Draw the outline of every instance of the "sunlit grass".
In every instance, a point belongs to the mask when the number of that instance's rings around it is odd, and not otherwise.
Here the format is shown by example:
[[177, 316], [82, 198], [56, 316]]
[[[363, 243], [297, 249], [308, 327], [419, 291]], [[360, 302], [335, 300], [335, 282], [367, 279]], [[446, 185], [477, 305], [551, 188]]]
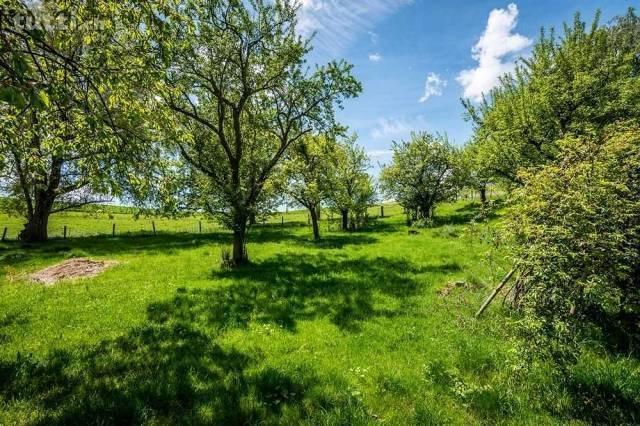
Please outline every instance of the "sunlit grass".
[[[71, 238], [24, 249], [17, 243], [3, 244], [0, 259], [0, 424], [68, 423], [341, 424], [471, 424], [483, 423], [538, 424], [589, 420], [588, 414], [575, 409], [575, 403], [598, 410], [637, 406], [638, 362], [596, 356], [580, 365], [584, 380], [593, 388], [605, 383], [619, 398], [603, 409], [603, 399], [588, 402], [555, 386], [543, 366], [516, 381], [509, 359], [514, 342], [510, 322], [497, 303], [481, 321], [472, 316], [489, 288], [508, 268], [501, 252], [487, 243], [488, 230], [499, 222], [495, 219], [488, 225], [469, 222], [479, 213], [476, 205], [463, 201], [441, 207], [437, 225], [410, 236], [400, 207], [386, 205], [384, 219], [376, 219], [366, 231], [341, 233], [325, 219], [322, 225], [323, 241], [313, 243], [305, 212], [287, 213], [283, 227], [279, 215], [251, 231], [248, 249], [252, 265], [236, 271], [220, 270], [220, 250], [231, 242], [228, 233], [220, 229], [189, 233], [158, 232], [132, 236]], [[61, 283], [47, 288], [28, 282], [26, 274], [72, 256], [116, 260], [119, 264], [94, 279]], [[68, 226], [79, 229], [111, 219], [67, 216]], [[455, 280], [466, 282], [444, 295], [439, 291]], [[597, 375], [590, 375], [584, 365], [597, 365]], [[604, 375], [606, 365], [616, 366], [615, 374]], [[182, 219], [180, 223], [193, 224], [195, 219]], [[629, 421], [629, 412], [616, 418]]]

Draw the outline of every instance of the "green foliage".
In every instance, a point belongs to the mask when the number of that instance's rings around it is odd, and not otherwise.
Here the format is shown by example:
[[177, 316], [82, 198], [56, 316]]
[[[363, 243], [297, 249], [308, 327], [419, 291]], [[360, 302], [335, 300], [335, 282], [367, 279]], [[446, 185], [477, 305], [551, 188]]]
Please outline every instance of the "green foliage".
[[515, 193], [515, 203], [507, 227], [517, 242], [517, 257], [522, 272], [515, 288], [515, 302], [525, 313], [522, 323], [529, 356], [551, 356], [562, 363], [573, 359], [581, 348], [579, 344], [594, 331], [607, 339], [612, 337], [619, 349], [638, 353], [640, 338], [637, 327], [640, 316], [640, 186], [640, 140], [637, 126], [615, 126], [607, 130], [603, 139], [587, 139], [567, 138], [558, 142], [560, 162], [546, 166], [536, 172], [521, 174], [525, 185]]
[[480, 176], [501, 180], [517, 189], [512, 200], [512, 213], [505, 229], [515, 243], [515, 255], [520, 275], [509, 296], [521, 312], [522, 344], [526, 361], [538, 357], [554, 359], [564, 372], [585, 347], [585, 339], [595, 338], [620, 350], [637, 353], [638, 347], [638, 224], [638, 128], [640, 121], [640, 83], [637, 64], [640, 47], [640, 20], [631, 8], [626, 15], [615, 19], [607, 26], [600, 25], [598, 15], [589, 27], [577, 14], [572, 25], [565, 25], [561, 37], [543, 31], [530, 58], [521, 60], [513, 73], [502, 78], [501, 83], [479, 106], [465, 101], [469, 116], [475, 123], [474, 139], [469, 148]]
[[275, 1], [256, 0], [247, 2], [204, 0], [187, 2], [171, 1], [167, 9], [160, 8], [158, 14], [167, 17], [156, 24], [158, 37], [149, 41], [147, 48], [150, 73], [157, 79], [153, 89], [156, 95], [157, 120], [166, 136], [170, 150], [180, 156], [191, 171], [190, 197], [202, 208], [219, 216], [236, 232], [237, 238], [234, 242], [234, 260], [238, 265], [246, 261], [243, 257], [247, 220], [258, 213], [260, 205], [268, 199], [263, 191], [272, 173], [291, 145], [315, 131], [335, 129], [334, 106], [359, 93], [362, 87], [351, 74], [351, 65], [342, 62], [333, 62], [309, 72], [305, 62], [310, 42], [301, 38], [296, 31], [298, 3], [289, 0]]
[[386, 195], [396, 200], [411, 216], [412, 220], [428, 220], [432, 218], [437, 204], [454, 198], [464, 182], [460, 153], [444, 136], [435, 136], [425, 133], [415, 133], [408, 142], [394, 143], [392, 164], [383, 168], [381, 175], [381, 186]]
[[285, 161], [282, 166], [282, 172], [286, 179], [281, 179], [282, 191], [297, 204], [307, 209], [313, 222], [314, 238], [319, 239], [318, 217], [321, 204], [330, 197], [331, 182], [336, 172], [337, 161], [335, 157], [340, 147], [335, 141], [325, 136], [320, 135], [303, 138], [290, 149]]
[[366, 224], [368, 207], [375, 202], [376, 198], [375, 186], [372, 177], [367, 173], [370, 166], [370, 159], [365, 152], [363, 147], [357, 144], [357, 135], [353, 134], [340, 142], [332, 156], [333, 166], [333, 173], [328, 176], [327, 183], [329, 187], [328, 205], [335, 211], [342, 215], [342, 224], [343, 230], [354, 230], [362, 227]]
[[[144, 191], [153, 169], [152, 143], [143, 143], [147, 109], [140, 95], [141, 82], [134, 78], [136, 67], [130, 57], [118, 54], [126, 34], [107, 24], [121, 18], [117, 2], [103, 2], [95, 7], [88, 3], [50, 0], [36, 3], [12, 1], [5, 5], [23, 16], [35, 18], [35, 27], [3, 25], [0, 29], [2, 44], [0, 52], [0, 191], [10, 196], [12, 209], [25, 217], [28, 222], [21, 237], [34, 241], [46, 239], [47, 222], [50, 214], [107, 198]], [[61, 20], [60, 16], [73, 17], [69, 22]]]
[[483, 155], [481, 145], [476, 141], [472, 141], [465, 145], [461, 153], [459, 165], [460, 171], [459, 173], [463, 183], [464, 187], [469, 188], [475, 191], [479, 191], [481, 196], [481, 201], [486, 202], [486, 193], [489, 186], [498, 180], [494, 177], [494, 173], [491, 171], [490, 166]]
[[335, 142], [323, 136], [311, 136], [300, 140], [290, 151], [282, 167], [287, 179], [284, 188], [288, 196], [303, 207], [312, 208], [318, 206], [327, 196], [329, 189], [328, 181], [333, 172], [332, 167], [336, 163], [331, 159], [337, 148]]
[[577, 14], [572, 26], [565, 25], [562, 37], [556, 37], [554, 32], [543, 33], [533, 49], [532, 57], [521, 60], [513, 74], [503, 77], [499, 86], [479, 106], [465, 100], [468, 113], [475, 125], [474, 137], [484, 164], [495, 177], [518, 185], [522, 183], [518, 176], [520, 169], [546, 164], [555, 160], [558, 155], [557, 140], [568, 137], [601, 137], [606, 126], [619, 120], [636, 119], [640, 116], [640, 85], [635, 70], [640, 40], [640, 19], [630, 9], [627, 15], [614, 21], [610, 27], [599, 25], [598, 16], [589, 28]]

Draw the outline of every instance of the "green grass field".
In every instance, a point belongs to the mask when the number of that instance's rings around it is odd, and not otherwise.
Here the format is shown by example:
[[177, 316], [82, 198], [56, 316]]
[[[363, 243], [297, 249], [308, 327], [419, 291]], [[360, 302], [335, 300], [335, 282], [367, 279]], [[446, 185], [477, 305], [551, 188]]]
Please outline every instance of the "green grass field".
[[[386, 218], [375, 220], [367, 230], [351, 233], [328, 231], [328, 221], [322, 221], [323, 241], [314, 244], [304, 213], [287, 213], [284, 227], [278, 214], [268, 224], [252, 228], [248, 248], [252, 265], [236, 271], [220, 270], [221, 249], [230, 245], [230, 234], [207, 221], [203, 234], [198, 233], [198, 219], [155, 220], [159, 235], [151, 235], [150, 219], [133, 220], [130, 216], [72, 213], [52, 219], [52, 233], [67, 224], [71, 237], [30, 248], [11, 241], [0, 245], [0, 424], [426, 424], [589, 424], [600, 418], [610, 423], [637, 423], [640, 419], [640, 362], [605, 352], [596, 341], [575, 367], [576, 383], [557, 384], [545, 364], [526, 371], [515, 369], [513, 318], [496, 302], [479, 321], [472, 316], [484, 297], [509, 266], [500, 248], [492, 246], [490, 230], [501, 222], [498, 216], [487, 225], [471, 223], [479, 208], [467, 200], [440, 207], [438, 225], [410, 236], [398, 206], [385, 207]], [[116, 260], [118, 264], [97, 277], [44, 287], [27, 281], [29, 273], [72, 257]], [[1, 216], [0, 225], [19, 230], [19, 220]], [[108, 237], [113, 222], [122, 233], [115, 238]], [[465, 286], [449, 285], [464, 280]]]

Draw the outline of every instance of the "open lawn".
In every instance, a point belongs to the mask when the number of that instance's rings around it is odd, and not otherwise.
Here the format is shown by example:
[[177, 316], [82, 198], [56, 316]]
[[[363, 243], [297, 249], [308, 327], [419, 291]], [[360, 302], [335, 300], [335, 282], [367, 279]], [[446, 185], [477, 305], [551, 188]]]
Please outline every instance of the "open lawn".
[[[589, 423], [597, 417], [615, 423], [640, 422], [640, 362], [605, 352], [597, 342], [576, 367], [576, 383], [559, 384], [542, 364], [525, 373], [514, 366], [512, 318], [496, 302], [479, 321], [472, 316], [484, 297], [509, 266], [500, 247], [492, 247], [490, 229], [500, 223], [497, 216], [488, 225], [470, 223], [479, 208], [467, 201], [440, 207], [437, 225], [410, 236], [399, 207], [386, 206], [387, 218], [375, 220], [368, 230], [353, 233], [327, 232], [327, 221], [322, 223], [323, 240], [314, 244], [304, 214], [289, 214], [283, 227], [279, 215], [268, 224], [252, 228], [248, 249], [252, 264], [237, 271], [220, 270], [221, 249], [230, 245], [230, 234], [212, 226], [199, 235], [196, 219], [157, 221], [158, 236], [150, 235], [149, 218], [137, 222], [118, 216], [72, 214], [55, 219], [52, 227], [69, 226], [71, 238], [26, 248], [14, 241], [0, 245], [0, 424], [380, 424], [524, 424]], [[114, 260], [119, 263], [97, 277], [45, 287], [28, 281], [28, 274], [71, 257]], [[146, 233], [115, 237], [77, 237], [99, 227], [108, 235], [115, 218], [132, 230], [144, 221]]]

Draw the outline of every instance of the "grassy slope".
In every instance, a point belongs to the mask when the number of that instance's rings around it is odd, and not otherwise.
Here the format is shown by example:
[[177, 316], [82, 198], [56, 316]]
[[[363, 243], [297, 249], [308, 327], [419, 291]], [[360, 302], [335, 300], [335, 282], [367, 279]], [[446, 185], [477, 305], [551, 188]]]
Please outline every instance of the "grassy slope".
[[[506, 360], [511, 348], [509, 324], [496, 306], [481, 322], [472, 316], [489, 286], [504, 272], [481, 237], [484, 227], [471, 227], [467, 222], [476, 212], [464, 202], [441, 208], [441, 225], [409, 236], [399, 208], [386, 207], [388, 218], [377, 221], [370, 231], [350, 234], [325, 231], [322, 243], [311, 243], [305, 214], [287, 216], [288, 226], [269, 225], [253, 229], [248, 249], [254, 265], [235, 272], [219, 270], [221, 247], [228, 244], [229, 236], [221, 231], [202, 234], [166, 234], [112, 238], [75, 238], [25, 250], [12, 242], [0, 250], [0, 423], [28, 423], [145, 422], [154, 424], [195, 423], [269, 423], [358, 424], [382, 422], [389, 424], [553, 423], [589, 417], [572, 407], [581, 395], [553, 392], [542, 367], [529, 374], [525, 382], [513, 382]], [[25, 274], [75, 255], [117, 260], [119, 264], [99, 277], [45, 288], [25, 282]], [[586, 363], [584, 383], [609, 385], [616, 397], [632, 399], [612, 402], [622, 408], [634, 403], [638, 366], [634, 360], [609, 360], [599, 357]], [[469, 282], [469, 288], [455, 288], [446, 298], [437, 291], [455, 279]], [[67, 218], [74, 229], [90, 229], [93, 218]], [[180, 228], [194, 219], [165, 224]]]

